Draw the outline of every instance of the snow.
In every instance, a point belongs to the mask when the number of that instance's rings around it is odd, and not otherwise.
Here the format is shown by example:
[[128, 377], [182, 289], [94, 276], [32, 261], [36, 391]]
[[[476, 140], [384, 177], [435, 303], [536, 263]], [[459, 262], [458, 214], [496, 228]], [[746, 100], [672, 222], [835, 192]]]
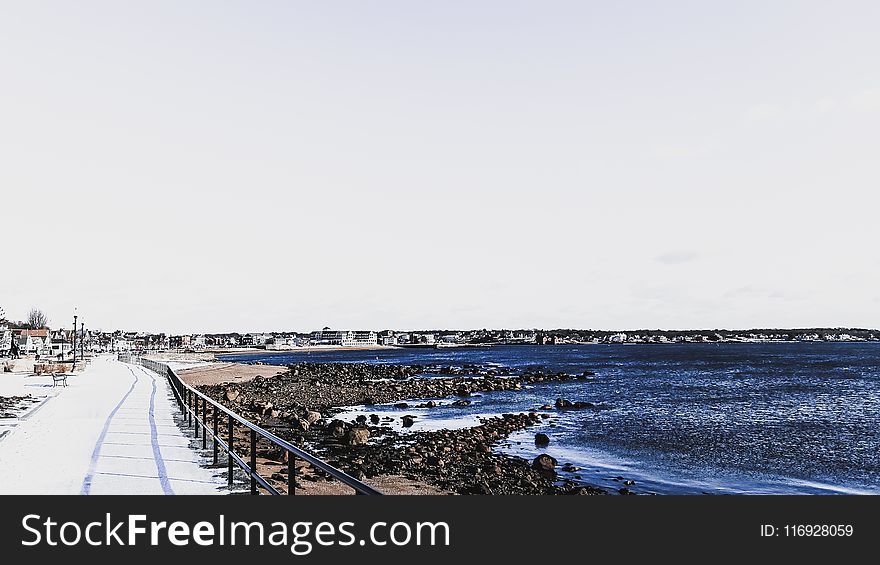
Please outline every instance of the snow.
[[68, 377], [68, 388], [51, 388], [51, 377], [12, 376], [0, 385], [0, 395], [19, 394], [49, 395], [43, 405], [16, 421], [17, 425], [0, 438], [0, 494], [225, 494], [225, 478], [219, 476], [220, 470], [205, 468], [206, 458], [190, 446], [191, 431], [179, 428], [174, 418], [177, 407], [166, 380], [139, 366], [120, 363], [111, 356], [102, 356], [95, 359], [83, 372]]

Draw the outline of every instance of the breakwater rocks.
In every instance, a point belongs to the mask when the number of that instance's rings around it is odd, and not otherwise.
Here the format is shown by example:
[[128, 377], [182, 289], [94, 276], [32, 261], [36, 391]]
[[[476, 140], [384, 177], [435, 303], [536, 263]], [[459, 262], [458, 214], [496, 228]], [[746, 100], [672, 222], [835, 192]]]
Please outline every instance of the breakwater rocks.
[[[460, 494], [484, 494], [491, 495], [514, 494], [606, 494], [605, 490], [577, 484], [569, 480], [559, 480], [556, 470], [557, 461], [546, 455], [539, 455], [534, 461], [498, 454], [492, 451], [493, 444], [514, 432], [537, 424], [541, 419], [539, 414], [533, 412], [528, 414], [508, 414], [482, 420], [481, 424], [471, 428], [425, 432], [409, 434], [404, 438], [399, 433], [384, 427], [367, 426], [365, 422], [348, 423], [336, 420], [329, 424], [323, 443], [325, 456], [335, 465], [356, 477], [369, 478], [384, 474], [402, 475], [411, 479], [425, 481], [442, 489]], [[350, 438], [354, 431], [372, 438], [369, 443], [354, 443]]]
[[[606, 494], [603, 490], [561, 479], [556, 472], [556, 461], [545, 455], [532, 461], [493, 452], [492, 446], [512, 433], [535, 425], [547, 417], [547, 413], [509, 414], [481, 420], [479, 425], [467, 429], [430, 431], [403, 434], [388, 427], [379, 415], [361, 416], [349, 423], [333, 418], [340, 407], [395, 402], [403, 409], [405, 400], [454, 397], [464, 406], [469, 395], [480, 392], [520, 390], [524, 384], [531, 383], [588, 379], [593, 374], [587, 370], [583, 374], [549, 373], [535, 367], [515, 376], [481, 374], [477, 368], [468, 368], [459, 373], [452, 368], [391, 365], [302, 363], [290, 366], [288, 372], [269, 379], [258, 377], [246, 383], [199, 387], [202, 391], [244, 416], [294, 443], [316, 450], [332, 464], [357, 477], [371, 478], [380, 475], [399, 475], [429, 483], [447, 491], [462, 494]], [[284, 453], [275, 453], [269, 446], [258, 450], [258, 457], [271, 461], [282, 461]], [[587, 407], [564, 401], [558, 409]], [[403, 426], [412, 425], [412, 416], [402, 416]], [[418, 405], [431, 408], [432, 401]]]
[[[589, 374], [545, 373], [539, 369], [532, 369], [517, 376], [474, 375], [471, 371], [465, 376], [445, 376], [455, 368], [396, 365], [299, 363], [290, 367], [288, 372], [269, 379], [258, 377], [248, 382], [235, 385], [217, 385], [201, 387], [206, 393], [216, 398], [226, 397], [228, 389], [236, 398], [235, 403], [245, 406], [254, 401], [269, 401], [280, 410], [296, 410], [302, 408], [321, 410], [337, 407], [386, 403], [417, 398], [442, 398], [454, 396], [464, 397], [477, 392], [520, 390], [523, 384], [549, 381], [584, 380], [589, 378]], [[412, 378], [418, 375], [427, 375], [431, 378]]]

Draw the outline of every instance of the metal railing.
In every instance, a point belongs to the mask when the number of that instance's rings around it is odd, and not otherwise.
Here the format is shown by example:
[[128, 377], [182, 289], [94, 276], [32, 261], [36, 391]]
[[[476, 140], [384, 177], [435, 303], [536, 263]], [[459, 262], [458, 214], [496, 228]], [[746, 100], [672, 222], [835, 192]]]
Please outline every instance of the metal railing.
[[[260, 495], [259, 486], [270, 494], [277, 495], [283, 494], [258, 472], [256, 454], [259, 437], [287, 452], [287, 495], [295, 495], [296, 470], [295, 465], [297, 457], [352, 488], [359, 495], [382, 495], [377, 490], [317, 457], [244, 418], [187, 384], [166, 364], [126, 353], [120, 353], [117, 358], [123, 362], [140, 365], [166, 378], [170, 384], [186, 424], [194, 429], [195, 438], [202, 437], [202, 449], [207, 449], [208, 435], [212, 438], [213, 464], [217, 467], [221, 450], [227, 454], [228, 474], [228, 486], [232, 489], [234, 476], [234, 464], [242, 469], [250, 479], [250, 495]], [[236, 424], [249, 430], [249, 461], [245, 461], [244, 456], [236, 453], [234, 433]], [[221, 437], [220, 426], [223, 419], [226, 427], [226, 440]]]

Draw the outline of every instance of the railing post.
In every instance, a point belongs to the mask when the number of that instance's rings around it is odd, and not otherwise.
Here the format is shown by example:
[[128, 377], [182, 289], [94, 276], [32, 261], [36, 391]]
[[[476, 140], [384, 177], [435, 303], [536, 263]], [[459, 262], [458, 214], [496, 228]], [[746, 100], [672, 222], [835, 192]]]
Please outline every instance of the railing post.
[[213, 465], [216, 466], [218, 465], [218, 443], [217, 439], [218, 433], [218, 411], [216, 407], [212, 407], [213, 431]]
[[256, 440], [257, 435], [255, 430], [251, 429], [250, 432], [250, 467], [251, 477], [250, 475], [251, 483], [251, 495], [257, 495], [256, 470]]
[[202, 444], [202, 449], [207, 449], [207, 401], [203, 398], [202, 405], [202, 427], [203, 425], [202, 436], [203, 439]]
[[292, 452], [288, 452], [288, 490], [287, 495], [295, 495], [295, 458]]
[[196, 426], [196, 439], [199, 439], [199, 397], [193, 394], [193, 404], [195, 404], [195, 412], [193, 415], [193, 420]]
[[228, 460], [228, 485], [231, 489], [233, 485], [233, 469], [234, 461], [232, 456], [234, 443], [233, 432], [233, 420], [231, 415], [229, 415], [228, 420], [227, 458]]

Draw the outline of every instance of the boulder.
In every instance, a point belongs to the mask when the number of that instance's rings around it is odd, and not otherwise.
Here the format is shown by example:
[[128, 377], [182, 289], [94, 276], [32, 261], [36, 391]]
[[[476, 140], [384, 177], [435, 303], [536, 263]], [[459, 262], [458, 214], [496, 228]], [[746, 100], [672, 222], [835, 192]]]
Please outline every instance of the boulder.
[[225, 396], [227, 400], [231, 402], [235, 402], [241, 392], [237, 388], [233, 387], [228, 387], [225, 392]]
[[262, 417], [261, 422], [262, 426], [267, 427], [280, 427], [282, 426], [287, 427], [288, 423], [278, 418], [277, 414], [274, 416], [270, 414], [267, 414]]
[[556, 459], [546, 454], [540, 454], [532, 461], [531, 468], [538, 471], [547, 478], [556, 479], [556, 473], [555, 468], [558, 463]]
[[403, 427], [411, 427], [414, 423], [414, 417], [410, 415], [406, 415], [401, 417]]
[[561, 398], [557, 398], [555, 402], [555, 406], [557, 409], [564, 408], [568, 408], [573, 406], [572, 402], [566, 399]]
[[345, 423], [339, 420], [333, 420], [329, 427], [329, 431], [332, 436], [340, 438], [346, 434], [346, 429], [347, 427]]
[[361, 445], [366, 444], [370, 436], [370, 433], [368, 429], [363, 427], [352, 427], [346, 435], [346, 442], [350, 445]]
[[322, 418], [321, 414], [316, 411], [307, 411], [305, 415], [305, 420], [311, 424], [316, 422]]
[[537, 433], [535, 436], [535, 440], [534, 440], [536, 445], [545, 445], [549, 444], [550, 440], [549, 436], [543, 433]]

